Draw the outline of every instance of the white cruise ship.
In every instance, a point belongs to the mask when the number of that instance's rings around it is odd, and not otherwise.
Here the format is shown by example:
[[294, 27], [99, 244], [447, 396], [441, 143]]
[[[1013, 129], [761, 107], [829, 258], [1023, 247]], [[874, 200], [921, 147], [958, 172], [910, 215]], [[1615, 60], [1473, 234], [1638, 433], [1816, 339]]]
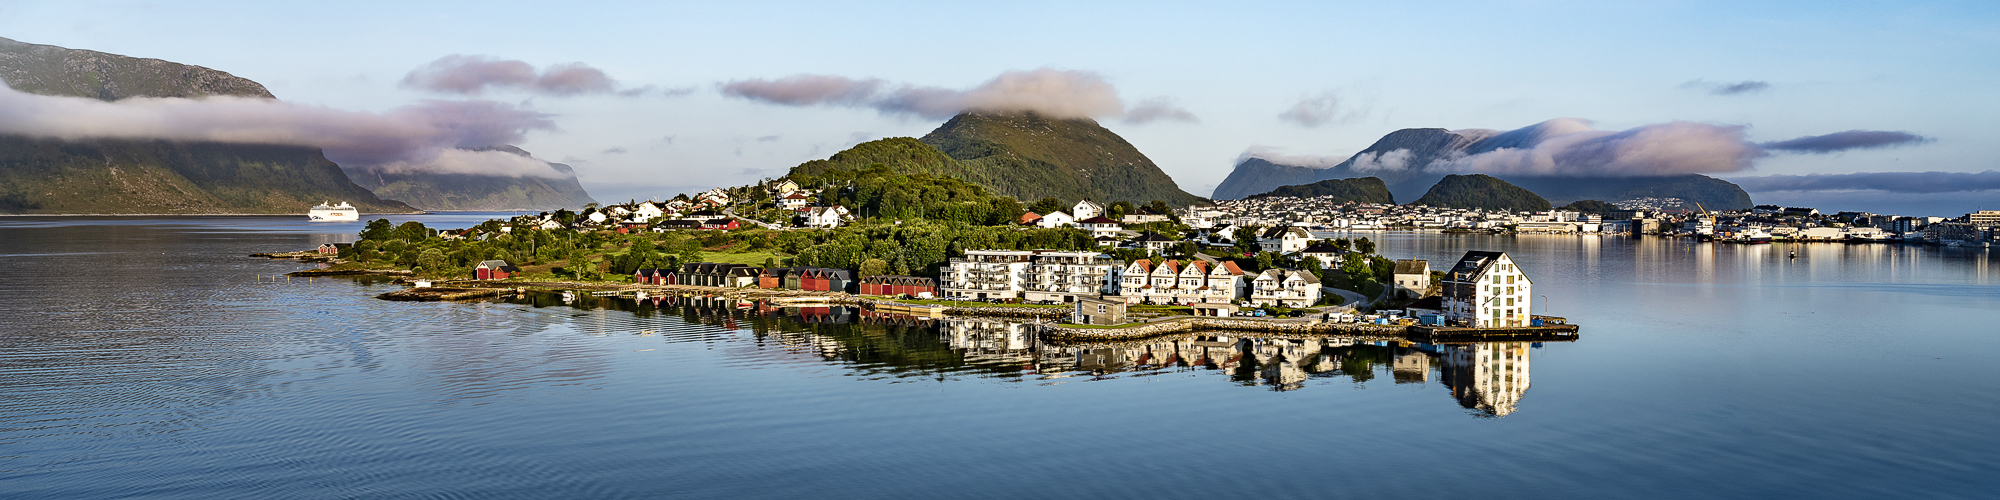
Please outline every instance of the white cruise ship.
[[317, 222], [322, 221], [359, 221], [358, 209], [344, 201], [337, 205], [320, 204], [312, 208], [309, 212], [309, 220]]

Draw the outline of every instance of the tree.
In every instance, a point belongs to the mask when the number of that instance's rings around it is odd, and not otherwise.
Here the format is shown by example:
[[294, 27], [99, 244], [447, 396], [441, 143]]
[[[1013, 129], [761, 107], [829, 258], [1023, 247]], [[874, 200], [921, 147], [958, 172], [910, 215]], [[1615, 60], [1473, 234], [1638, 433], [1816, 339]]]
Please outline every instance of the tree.
[[356, 259], [361, 262], [368, 262], [373, 259], [378, 247], [377, 241], [363, 239], [352, 246]]
[[1256, 261], [1259, 269], [1261, 270], [1270, 269], [1274, 267], [1273, 257], [1271, 252], [1261, 252], [1257, 254]]
[[1028, 207], [1028, 211], [1033, 212], [1037, 214], [1044, 215], [1057, 211], [1061, 211], [1064, 207], [1061, 201], [1056, 198], [1051, 197], [1044, 198], [1034, 203]]
[[430, 248], [422, 251], [417, 258], [417, 266], [421, 269], [429, 271], [436, 271], [444, 269], [447, 266], [444, 253], [439, 248]]
[[889, 267], [889, 263], [881, 259], [875, 259], [871, 258], [861, 263], [859, 267], [859, 274], [862, 276], [873, 276], [886, 274]]
[[764, 263], [764, 267], [769, 268], [774, 268], [779, 267], [777, 261], [775, 257], [767, 257]]
[[415, 221], [408, 221], [400, 225], [396, 226], [393, 232], [393, 237], [399, 239], [411, 242], [417, 242], [429, 238], [429, 230], [422, 223]]
[[1179, 223], [1180, 219], [1171, 207], [1165, 201], [1159, 200], [1151, 200], [1146, 207], [1146, 208], [1160, 214], [1167, 215], [1174, 223]]
[[1352, 248], [1352, 242], [1345, 238], [1338, 238], [1333, 240], [1332, 240], [1330, 244], [1337, 249], [1342, 250], [1348, 250]]
[[386, 240], [391, 238], [394, 229], [392, 223], [386, 219], [376, 219], [369, 222], [364, 229], [359, 235], [362, 240]]
[[1374, 254], [1377, 248], [1375, 243], [1365, 237], [1361, 237], [1356, 240], [1355, 245], [1355, 250], [1363, 254]]
[[1107, 217], [1116, 220], [1122, 220], [1123, 216], [1136, 212], [1136, 208], [1131, 202], [1122, 200], [1111, 203], [1107, 208]]
[[1248, 254], [1257, 251], [1260, 247], [1258, 240], [1261, 231], [1259, 227], [1253, 226], [1243, 226], [1235, 229], [1233, 235], [1235, 238], [1234, 246], [1241, 254]]

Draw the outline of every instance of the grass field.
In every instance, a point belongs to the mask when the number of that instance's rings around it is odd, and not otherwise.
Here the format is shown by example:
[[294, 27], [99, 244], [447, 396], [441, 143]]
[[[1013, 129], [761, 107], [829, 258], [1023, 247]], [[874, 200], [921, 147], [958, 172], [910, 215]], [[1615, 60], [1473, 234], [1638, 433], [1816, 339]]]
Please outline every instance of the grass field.
[[733, 253], [703, 252], [702, 257], [702, 262], [741, 264], [763, 266], [767, 259], [773, 259], [781, 264], [788, 256], [781, 253], [771, 252], [751, 252]]

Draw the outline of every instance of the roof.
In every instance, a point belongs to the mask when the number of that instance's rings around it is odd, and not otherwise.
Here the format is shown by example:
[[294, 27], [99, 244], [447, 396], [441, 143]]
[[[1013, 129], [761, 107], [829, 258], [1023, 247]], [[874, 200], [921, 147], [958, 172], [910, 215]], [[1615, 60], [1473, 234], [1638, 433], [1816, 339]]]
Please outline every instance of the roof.
[[1137, 243], [1150, 242], [1156, 242], [1179, 241], [1175, 239], [1165, 237], [1153, 232], [1148, 231], [1137, 237], [1129, 241]]
[[1220, 269], [1232, 275], [1244, 275], [1245, 273], [1238, 265], [1235, 261], [1221, 261], [1219, 268]]
[[1428, 272], [1428, 264], [1426, 260], [1405, 259], [1395, 261], [1395, 266], [1392, 274], [1424, 274]]
[[1021, 223], [1030, 223], [1042, 218], [1042, 216], [1033, 212], [1025, 212], [1019, 219]]
[[1152, 268], [1152, 263], [1150, 259], [1143, 259], [1143, 258], [1132, 262], [1131, 265], [1138, 266], [1139, 269], [1149, 272]]
[[1097, 216], [1077, 222], [1085, 224], [1117, 224], [1119, 222], [1102, 216]]
[[1266, 230], [1261, 236], [1263, 238], [1281, 238], [1285, 233], [1294, 232], [1309, 239], [1311, 235], [1299, 227], [1292, 226], [1275, 226]]
[[1303, 253], [1324, 253], [1341, 254], [1350, 253], [1350, 251], [1338, 248], [1329, 243], [1321, 242], [1317, 242], [1309, 245], [1300, 251]]
[[1449, 273], [1455, 275], [1462, 273], [1469, 275], [1477, 275], [1481, 273], [1489, 266], [1505, 254], [1504, 252], [1482, 251], [1468, 251], [1452, 268]]
[[483, 268], [496, 268], [511, 267], [505, 260], [487, 260], [479, 263], [476, 267]]

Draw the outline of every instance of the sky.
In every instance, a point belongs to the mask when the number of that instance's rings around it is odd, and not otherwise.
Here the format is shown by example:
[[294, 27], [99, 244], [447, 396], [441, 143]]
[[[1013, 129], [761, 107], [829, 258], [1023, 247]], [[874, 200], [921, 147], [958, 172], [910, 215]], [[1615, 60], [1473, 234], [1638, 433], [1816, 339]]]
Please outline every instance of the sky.
[[[1344, 159], [1393, 130], [1418, 127], [1512, 130], [1567, 117], [1606, 133], [1674, 126], [1720, 132], [1745, 148], [1709, 174], [1743, 181], [1757, 201], [1904, 214], [1951, 215], [2000, 206], [2000, 166], [2000, 64], [2000, 2], [1487, 1], [1483, 2], [877, 2], [860, 5], [790, 2], [40, 2], [0, 1], [0, 38], [208, 66], [258, 81], [291, 106], [377, 131], [383, 119], [417, 120], [426, 138], [464, 145], [463, 120], [492, 116], [502, 129], [473, 135], [504, 138], [542, 159], [571, 164], [585, 187], [602, 202], [665, 197], [681, 192], [749, 183], [869, 139], [924, 135], [959, 106], [1006, 106], [1026, 99], [1093, 118], [1130, 141], [1191, 193], [1207, 196], [1247, 151]], [[1847, 132], [1903, 134], [1881, 146], [1816, 149], [1799, 139]], [[398, 165], [408, 151], [328, 150]], [[126, 110], [91, 108], [92, 116], [121, 116]]]

